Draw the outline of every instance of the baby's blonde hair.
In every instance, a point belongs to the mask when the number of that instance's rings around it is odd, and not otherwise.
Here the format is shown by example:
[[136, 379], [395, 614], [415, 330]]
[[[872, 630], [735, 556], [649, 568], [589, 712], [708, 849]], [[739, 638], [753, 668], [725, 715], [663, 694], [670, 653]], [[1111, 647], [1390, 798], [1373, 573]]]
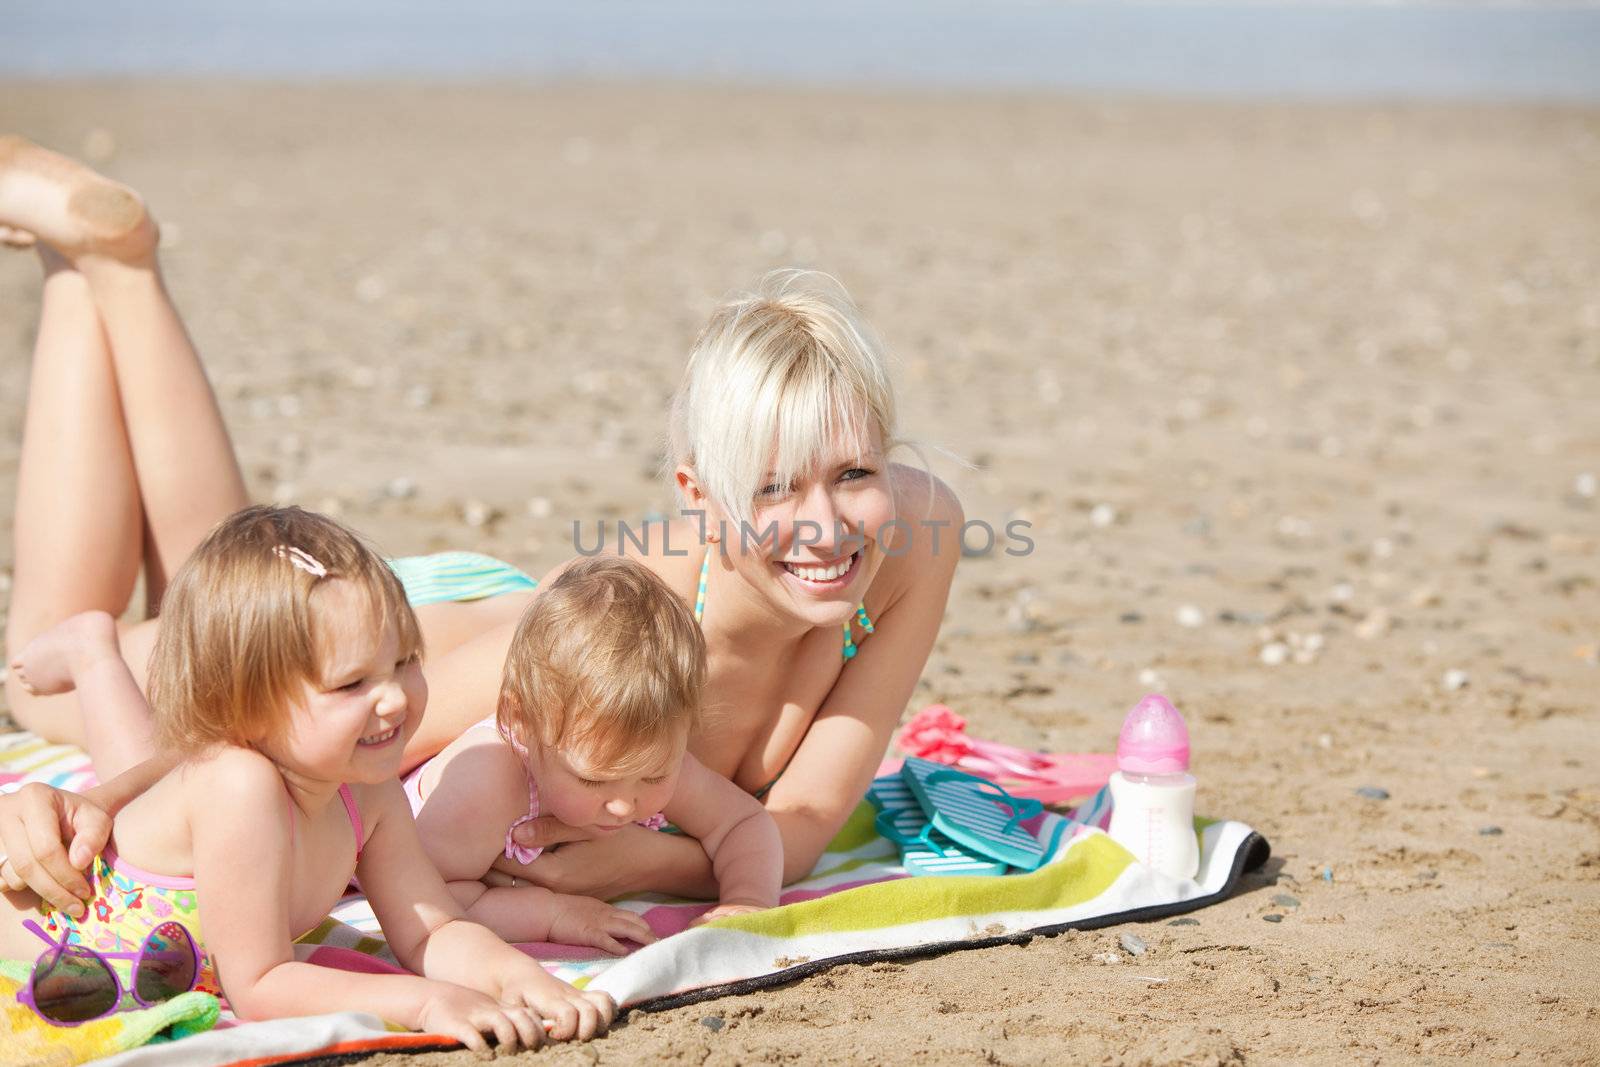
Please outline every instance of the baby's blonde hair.
[[180, 754], [220, 743], [243, 745], [279, 734], [304, 681], [320, 682], [317, 618], [311, 604], [318, 590], [334, 579], [352, 582], [365, 593], [375, 628], [387, 621], [396, 629], [402, 658], [422, 651], [422, 636], [400, 582], [378, 554], [353, 532], [331, 519], [296, 507], [254, 506], [235, 513], [212, 530], [180, 568], [164, 597], [159, 631], [150, 662], [149, 691], [160, 744]]
[[594, 769], [625, 776], [649, 766], [693, 727], [700, 713], [707, 658], [702, 633], [682, 600], [651, 572], [635, 561], [609, 556], [577, 560], [540, 592], [520, 620], [508, 652], [497, 710], [500, 731], [520, 744], [579, 752]]
[[756, 492], [766, 481], [775, 448], [772, 482], [784, 485], [828, 460], [840, 441], [859, 459], [897, 445], [895, 399], [883, 348], [840, 283], [827, 274], [788, 268], [765, 275], [756, 292], [738, 297], [717, 308], [691, 351], [684, 377], [672, 403], [668, 463], [692, 466], [703, 490], [737, 522], [752, 521]]

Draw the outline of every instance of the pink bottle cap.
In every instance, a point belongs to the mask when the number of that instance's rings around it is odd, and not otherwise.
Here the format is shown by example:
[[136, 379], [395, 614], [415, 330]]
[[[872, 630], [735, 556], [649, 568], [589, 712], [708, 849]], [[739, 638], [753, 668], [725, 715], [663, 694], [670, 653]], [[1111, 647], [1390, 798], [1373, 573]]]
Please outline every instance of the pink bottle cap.
[[1126, 773], [1163, 775], [1185, 773], [1189, 764], [1190, 746], [1186, 723], [1181, 715], [1166, 698], [1158, 694], [1148, 694], [1128, 714], [1121, 729], [1117, 749], [1118, 769]]

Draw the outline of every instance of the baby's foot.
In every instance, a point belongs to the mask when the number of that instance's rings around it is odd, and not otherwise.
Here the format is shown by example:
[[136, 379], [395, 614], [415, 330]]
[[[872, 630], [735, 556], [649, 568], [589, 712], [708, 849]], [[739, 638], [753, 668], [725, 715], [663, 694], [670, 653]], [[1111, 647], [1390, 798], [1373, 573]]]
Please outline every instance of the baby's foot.
[[71, 691], [85, 671], [105, 658], [121, 656], [115, 620], [105, 611], [90, 611], [75, 615], [34, 637], [10, 663], [10, 670], [27, 692], [37, 696], [51, 695]]
[[157, 246], [157, 227], [139, 197], [131, 190], [100, 175], [79, 163], [14, 135], [0, 136], [0, 228], [48, 243], [71, 259], [90, 254], [131, 261], [147, 259]]

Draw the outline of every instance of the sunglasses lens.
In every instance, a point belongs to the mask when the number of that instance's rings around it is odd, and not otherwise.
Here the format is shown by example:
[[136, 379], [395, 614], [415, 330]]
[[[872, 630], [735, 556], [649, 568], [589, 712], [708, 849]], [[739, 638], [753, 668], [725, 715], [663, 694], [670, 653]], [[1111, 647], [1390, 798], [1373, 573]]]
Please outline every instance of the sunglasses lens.
[[197, 978], [197, 955], [191, 936], [182, 924], [168, 921], [153, 929], [145, 940], [134, 977], [135, 995], [142, 1003], [151, 1004], [172, 998], [193, 989]]
[[36, 967], [31, 980], [31, 991], [37, 1011], [46, 1018], [61, 1023], [77, 1023], [97, 1018], [110, 1012], [119, 1001], [119, 990], [113, 974], [105, 961], [69, 950], [60, 954], [49, 965]]

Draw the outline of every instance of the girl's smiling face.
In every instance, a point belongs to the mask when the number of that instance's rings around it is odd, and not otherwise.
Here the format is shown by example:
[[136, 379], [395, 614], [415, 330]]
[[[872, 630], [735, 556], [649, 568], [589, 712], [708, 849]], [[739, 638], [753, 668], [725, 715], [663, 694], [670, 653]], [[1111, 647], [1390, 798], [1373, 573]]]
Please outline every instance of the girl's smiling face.
[[318, 588], [312, 602], [318, 651], [319, 677], [304, 680], [300, 699], [296, 701], [280, 734], [260, 741], [257, 746], [283, 768], [318, 781], [376, 783], [397, 776], [405, 744], [419, 724], [427, 699], [427, 687], [416, 654], [402, 655], [398, 636], [391, 621], [376, 618], [367, 592], [348, 580], [332, 579]]
[[680, 730], [657, 754], [622, 773], [592, 764], [583, 753], [538, 745], [529, 751], [528, 762], [538, 792], [539, 814], [553, 816], [566, 824], [604, 834], [656, 815], [666, 807], [674, 792], [682, 768], [687, 742], [687, 731]]

